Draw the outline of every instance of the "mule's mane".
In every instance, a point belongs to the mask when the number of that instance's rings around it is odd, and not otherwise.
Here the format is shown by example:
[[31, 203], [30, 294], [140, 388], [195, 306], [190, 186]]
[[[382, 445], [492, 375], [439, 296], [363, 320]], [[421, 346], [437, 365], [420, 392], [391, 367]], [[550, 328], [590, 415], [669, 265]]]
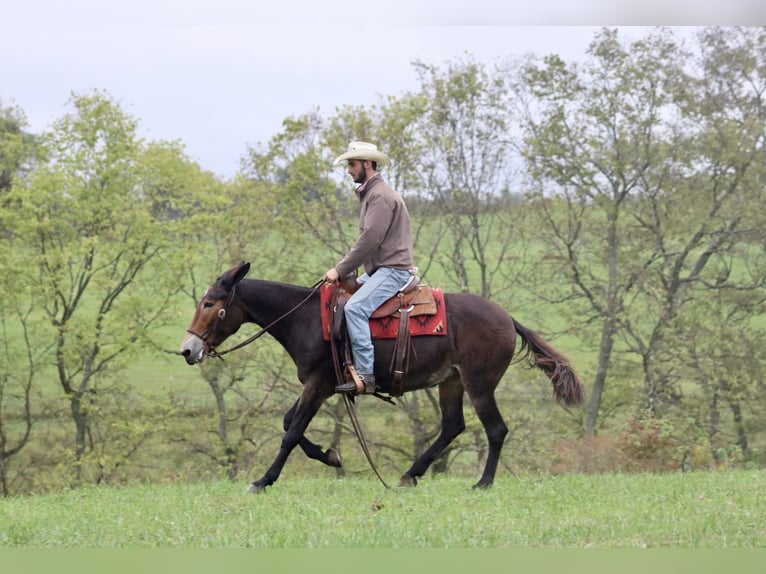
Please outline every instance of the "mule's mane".
[[237, 297], [242, 303], [254, 321], [262, 326], [275, 320], [280, 316], [293, 309], [300, 306], [286, 318], [286, 323], [292, 323], [295, 317], [304, 322], [308, 316], [313, 314], [319, 317], [319, 292], [303, 303], [310, 294], [312, 288], [267, 280], [245, 278], [237, 284]]
[[311, 288], [303, 286], [286, 283], [260, 279], [245, 278], [240, 281], [238, 285], [238, 290], [243, 296], [247, 296], [252, 293], [257, 297], [259, 296], [265, 299], [269, 299], [272, 303], [279, 302], [283, 302], [286, 304], [295, 304], [307, 296]]

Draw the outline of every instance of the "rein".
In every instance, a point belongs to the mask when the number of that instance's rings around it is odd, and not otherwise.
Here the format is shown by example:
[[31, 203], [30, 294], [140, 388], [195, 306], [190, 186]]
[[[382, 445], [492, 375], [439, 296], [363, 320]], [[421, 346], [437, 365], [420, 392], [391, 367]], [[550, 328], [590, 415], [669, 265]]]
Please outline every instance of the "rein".
[[[344, 392], [343, 396], [346, 409], [359, 443], [366, 458], [370, 466], [380, 481], [386, 489], [390, 488], [381, 475], [373, 460], [364, 434], [356, 413], [355, 404], [354, 399], [348, 394]], [[341, 364], [340, 350], [338, 347], [339, 341], [331, 333], [330, 342], [331, 352], [336, 379], [336, 384], [340, 385], [344, 382], [343, 371]], [[343, 345], [344, 357], [347, 364], [351, 364], [350, 343], [345, 328], [341, 327], [340, 332], [340, 337], [345, 340], [345, 345]], [[333, 298], [331, 302], [334, 312], [342, 312], [342, 310], [338, 311], [337, 288], [333, 293]], [[376, 393], [378, 397], [389, 402], [394, 402], [389, 399], [385, 399]]]
[[[311, 291], [302, 301], [253, 335], [247, 339], [230, 348], [220, 352], [212, 348], [208, 354], [209, 357], [223, 359], [223, 355], [227, 354], [248, 345], [268, 332], [269, 329], [295, 311], [308, 301], [320, 287], [324, 280], [320, 280], [313, 285]], [[233, 289], [231, 296], [223, 310], [225, 315], [225, 310], [232, 301], [234, 294]]]
[[343, 395], [346, 408], [361, 447], [369, 464], [379, 480], [386, 489], [390, 488], [381, 475], [376, 465], [375, 465], [368, 447], [367, 442], [356, 413], [353, 400], [348, 393], [344, 393]]

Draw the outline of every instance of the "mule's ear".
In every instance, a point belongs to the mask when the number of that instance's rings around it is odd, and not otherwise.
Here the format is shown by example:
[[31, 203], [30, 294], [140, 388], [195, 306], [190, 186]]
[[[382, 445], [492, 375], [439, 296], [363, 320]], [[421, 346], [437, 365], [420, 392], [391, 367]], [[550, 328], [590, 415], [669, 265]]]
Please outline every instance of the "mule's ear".
[[236, 284], [244, 278], [250, 270], [251, 264], [248, 262], [241, 261], [236, 269], [236, 270], [232, 279], [232, 285]]

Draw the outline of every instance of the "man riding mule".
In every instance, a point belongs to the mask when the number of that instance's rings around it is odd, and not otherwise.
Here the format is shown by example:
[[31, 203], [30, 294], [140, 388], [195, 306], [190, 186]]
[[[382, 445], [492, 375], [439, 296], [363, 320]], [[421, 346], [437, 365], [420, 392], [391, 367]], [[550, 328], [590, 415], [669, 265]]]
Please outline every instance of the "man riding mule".
[[[444, 293], [444, 303], [446, 331], [438, 336], [416, 336], [411, 339], [412, 353], [401, 392], [406, 393], [427, 388], [438, 388], [441, 425], [440, 434], [401, 476], [400, 486], [414, 486], [431, 465], [466, 427], [463, 411], [464, 396], [470, 401], [485, 431], [488, 447], [484, 469], [475, 487], [484, 488], [492, 485], [508, 429], [498, 408], [494, 392], [516, 353], [518, 339], [520, 355], [548, 376], [552, 384], [554, 397], [566, 405], [580, 405], [584, 398], [584, 389], [569, 361], [534, 331], [525, 327], [494, 302], [469, 293]], [[342, 465], [339, 454], [333, 447], [326, 450], [306, 438], [305, 432], [324, 402], [335, 394], [336, 374], [329, 341], [325, 339], [321, 318], [322, 303], [319, 286], [306, 287], [259, 279], [246, 279], [251, 264], [242, 262], [222, 274], [204, 293], [183, 339], [180, 352], [189, 365], [197, 364], [209, 356], [219, 356], [236, 349], [267, 332], [279, 343], [294, 361], [302, 389], [300, 395], [284, 416], [285, 433], [274, 461], [261, 478], [251, 484], [249, 491], [260, 492], [278, 479], [291, 452], [298, 446], [309, 457], [334, 467]], [[215, 348], [241, 328], [246, 322], [262, 326], [260, 331], [227, 351], [216, 352]], [[374, 345], [378, 364], [391, 364], [396, 354], [396, 340], [376, 338]], [[393, 392], [395, 374], [381, 368], [377, 382], [382, 392]]]
[[[345, 152], [334, 161], [334, 165], [340, 165], [346, 160], [348, 173], [357, 184], [356, 195], [360, 202], [359, 234], [353, 246], [339, 262], [325, 273], [323, 278], [326, 282], [335, 283], [363, 266], [365, 273], [356, 280], [362, 285], [350, 296], [344, 307], [346, 326], [352, 349], [353, 365], [348, 367], [353, 379], [335, 387], [336, 392], [347, 393], [362, 392], [368, 394], [376, 392], [374, 361], [374, 349], [369, 324], [370, 317], [379, 306], [394, 295], [410, 281], [414, 272], [413, 243], [409, 213], [402, 197], [384, 181], [378, 169], [390, 164], [389, 158], [372, 143], [352, 141]], [[361, 383], [361, 389], [354, 380], [356, 376]]]

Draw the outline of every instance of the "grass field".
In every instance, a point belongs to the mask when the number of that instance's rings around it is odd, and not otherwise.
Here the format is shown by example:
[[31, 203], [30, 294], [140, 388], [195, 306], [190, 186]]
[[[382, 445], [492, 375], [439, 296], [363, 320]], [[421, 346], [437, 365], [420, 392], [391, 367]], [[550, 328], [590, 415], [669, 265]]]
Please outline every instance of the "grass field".
[[415, 489], [385, 489], [373, 479], [316, 480], [282, 480], [259, 495], [244, 493], [245, 483], [220, 482], [123, 488], [91, 487], [54, 494], [0, 500], [0, 547], [133, 548], [168, 547], [201, 548], [546, 548], [766, 548], [766, 475], [758, 470], [664, 474], [612, 475], [573, 475], [500, 479], [490, 491], [474, 491], [465, 479], [444, 478], [424, 481]]

